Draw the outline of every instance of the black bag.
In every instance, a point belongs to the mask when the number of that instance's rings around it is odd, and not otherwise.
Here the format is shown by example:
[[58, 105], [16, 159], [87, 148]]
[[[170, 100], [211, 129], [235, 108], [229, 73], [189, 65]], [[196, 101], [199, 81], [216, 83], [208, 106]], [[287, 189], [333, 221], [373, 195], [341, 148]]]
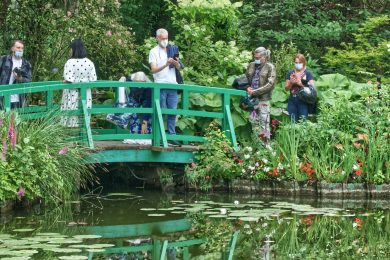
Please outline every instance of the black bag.
[[240, 107], [245, 110], [250, 112], [254, 110], [254, 108], [258, 103], [257, 99], [252, 97], [248, 94], [244, 97], [241, 97], [240, 103]]
[[242, 75], [238, 77], [233, 81], [232, 86], [234, 88], [240, 90], [246, 90], [248, 88], [249, 84], [248, 80], [245, 74], [243, 75]]
[[304, 102], [310, 104], [315, 104], [317, 99], [317, 92], [315, 88], [311, 85], [307, 84], [299, 90], [298, 94], [298, 98]]

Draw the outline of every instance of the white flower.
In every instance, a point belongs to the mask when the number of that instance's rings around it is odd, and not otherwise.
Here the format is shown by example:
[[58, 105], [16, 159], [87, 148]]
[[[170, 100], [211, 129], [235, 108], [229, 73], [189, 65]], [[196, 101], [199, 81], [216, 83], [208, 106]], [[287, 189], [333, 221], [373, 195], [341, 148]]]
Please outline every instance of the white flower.
[[268, 162], [269, 161], [265, 158], [263, 158], [262, 160], [266, 165]]
[[355, 221], [353, 224], [353, 228], [356, 228], [358, 225]]
[[245, 154], [244, 157], [245, 159], [249, 159], [250, 157], [250, 155], [249, 154]]
[[268, 226], [268, 223], [263, 223], [262, 226], [264, 228]]
[[255, 165], [257, 167], [259, 167], [259, 163], [257, 161]]
[[234, 202], [235, 205], [238, 205], [239, 203], [238, 199], [237, 201], [236, 199]]
[[264, 172], [269, 172], [270, 170], [270, 168], [269, 167], [265, 167], [264, 170]]
[[245, 169], [242, 169], [242, 173], [245, 173], [246, 172]]
[[245, 229], [249, 229], [250, 227], [250, 225], [249, 224], [245, 224], [244, 227]]
[[252, 147], [247, 147], [247, 149], [250, 153], [251, 152], [253, 151]]
[[280, 170], [283, 170], [284, 168], [283, 164], [279, 163], [277, 168]]
[[353, 166], [353, 170], [355, 170], [355, 171], [359, 169], [360, 168], [358, 164], [354, 164]]

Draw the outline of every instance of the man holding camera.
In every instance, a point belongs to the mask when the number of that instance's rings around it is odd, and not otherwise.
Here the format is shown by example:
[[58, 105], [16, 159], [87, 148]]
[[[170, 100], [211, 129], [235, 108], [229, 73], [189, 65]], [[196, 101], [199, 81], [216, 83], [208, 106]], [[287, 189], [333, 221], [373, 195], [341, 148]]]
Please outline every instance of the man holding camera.
[[[179, 50], [177, 46], [168, 44], [168, 31], [161, 28], [156, 31], [156, 38], [158, 42], [158, 45], [152, 49], [149, 54], [149, 62], [154, 79], [154, 82], [159, 83], [171, 83], [175, 84], [182, 83], [181, 77], [177, 75], [183, 66], [179, 60]], [[177, 90], [171, 89], [162, 89], [160, 93], [160, 104], [162, 108], [177, 109], [178, 97]], [[176, 115], [168, 115], [167, 125], [168, 129], [168, 134], [176, 134], [175, 130], [176, 122]], [[170, 141], [170, 145], [180, 145], [180, 143], [176, 141]]]
[[[11, 54], [9, 55], [2, 56], [0, 62], [0, 85], [7, 85], [21, 83], [31, 82], [32, 77], [31, 66], [27, 60], [23, 58], [24, 44], [21, 40], [17, 40], [12, 43], [11, 49]], [[11, 108], [19, 108], [25, 106], [26, 100], [26, 94], [16, 94], [11, 96]], [[1, 108], [5, 107], [4, 106], [2, 97], [0, 103]]]

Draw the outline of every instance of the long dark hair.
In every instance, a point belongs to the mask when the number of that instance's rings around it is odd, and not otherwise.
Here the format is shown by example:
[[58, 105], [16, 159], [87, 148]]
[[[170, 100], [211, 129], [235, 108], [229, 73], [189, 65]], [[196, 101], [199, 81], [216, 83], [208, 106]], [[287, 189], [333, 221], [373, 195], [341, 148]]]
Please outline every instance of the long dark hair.
[[86, 58], [87, 56], [87, 51], [82, 40], [80, 39], [76, 39], [71, 42], [70, 46], [72, 50], [72, 58], [79, 59]]

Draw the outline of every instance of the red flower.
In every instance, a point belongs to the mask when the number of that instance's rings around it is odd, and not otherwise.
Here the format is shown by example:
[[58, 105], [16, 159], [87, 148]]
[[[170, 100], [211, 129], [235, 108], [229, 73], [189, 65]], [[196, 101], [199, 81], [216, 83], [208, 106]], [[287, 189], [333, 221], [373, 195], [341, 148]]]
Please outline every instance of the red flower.
[[358, 223], [362, 222], [361, 221], [361, 219], [359, 218], [355, 218], [355, 222]]
[[357, 176], [360, 176], [362, 172], [362, 170], [360, 169], [358, 170], [356, 170], [355, 173]]

